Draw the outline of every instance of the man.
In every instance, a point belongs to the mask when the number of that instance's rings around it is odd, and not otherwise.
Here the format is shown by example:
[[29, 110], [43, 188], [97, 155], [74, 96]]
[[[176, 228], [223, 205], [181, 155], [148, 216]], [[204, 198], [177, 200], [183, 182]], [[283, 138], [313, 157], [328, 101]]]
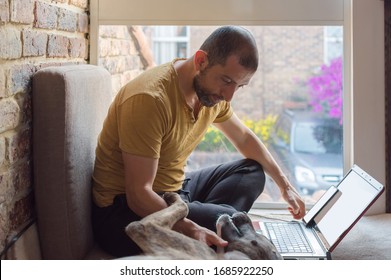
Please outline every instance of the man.
[[[241, 27], [227, 26], [218, 29], [211, 34], [196, 53], [188, 59], [177, 59], [172, 62], [150, 69], [124, 86], [117, 95], [110, 108], [98, 141], [93, 179], [93, 226], [96, 239], [103, 249], [118, 257], [140, 253], [140, 249], [127, 237], [124, 231], [125, 226], [131, 222], [142, 218], [167, 206], [161, 195], [168, 191], [177, 191], [189, 206], [189, 216], [174, 226], [175, 230], [213, 246], [225, 246], [226, 242], [214, 234], [216, 218], [223, 213], [232, 214], [237, 211], [248, 211], [255, 200], [263, 190], [265, 182], [265, 172], [271, 176], [278, 186], [294, 218], [302, 218], [305, 211], [303, 202], [263, 144], [238, 118], [233, 112], [230, 103], [236, 90], [248, 84], [258, 66], [258, 52], [254, 38], [249, 31]], [[184, 169], [188, 157], [199, 142], [211, 123], [221, 130], [242, 154], [244, 159], [185, 174]]]

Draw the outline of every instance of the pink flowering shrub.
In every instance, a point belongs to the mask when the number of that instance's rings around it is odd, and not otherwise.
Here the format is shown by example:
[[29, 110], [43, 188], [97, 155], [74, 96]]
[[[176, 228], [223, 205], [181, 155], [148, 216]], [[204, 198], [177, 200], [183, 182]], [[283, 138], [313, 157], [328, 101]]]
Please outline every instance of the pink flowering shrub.
[[329, 65], [322, 65], [319, 74], [308, 79], [307, 83], [309, 90], [310, 104], [315, 112], [321, 112], [329, 116], [329, 117], [338, 119], [342, 125], [342, 111], [343, 101], [342, 103], [343, 95], [343, 65], [342, 56], [331, 61]]

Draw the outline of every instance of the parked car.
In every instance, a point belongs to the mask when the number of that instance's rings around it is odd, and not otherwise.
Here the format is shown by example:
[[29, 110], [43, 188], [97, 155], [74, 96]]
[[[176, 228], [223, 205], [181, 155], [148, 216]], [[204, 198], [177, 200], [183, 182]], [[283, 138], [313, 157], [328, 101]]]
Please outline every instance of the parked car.
[[336, 185], [342, 179], [343, 173], [342, 138], [342, 127], [338, 120], [329, 118], [311, 111], [297, 111], [285, 110], [279, 117], [271, 133], [270, 142], [269, 147], [284, 170], [287, 174], [292, 184], [304, 194], [310, 194], [317, 190], [326, 189], [332, 185]]

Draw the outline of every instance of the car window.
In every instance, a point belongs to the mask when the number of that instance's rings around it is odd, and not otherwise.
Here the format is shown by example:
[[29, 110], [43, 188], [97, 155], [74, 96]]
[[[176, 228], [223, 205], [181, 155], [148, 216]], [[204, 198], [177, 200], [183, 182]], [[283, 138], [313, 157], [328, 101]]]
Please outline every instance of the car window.
[[294, 151], [296, 152], [316, 154], [333, 153], [341, 153], [342, 139], [342, 127], [335, 126], [329, 125], [324, 125], [312, 123], [298, 123], [294, 129]]

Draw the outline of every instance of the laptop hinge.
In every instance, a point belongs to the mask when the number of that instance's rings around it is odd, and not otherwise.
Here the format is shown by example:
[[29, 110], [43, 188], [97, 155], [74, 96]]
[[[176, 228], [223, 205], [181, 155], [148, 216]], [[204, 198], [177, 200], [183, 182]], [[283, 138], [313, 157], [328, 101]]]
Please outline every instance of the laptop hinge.
[[314, 228], [314, 232], [316, 233], [316, 237], [322, 242], [320, 242], [323, 246], [326, 252], [329, 252], [329, 250], [331, 247], [329, 243], [328, 243], [326, 239], [320, 231], [317, 226], [312, 227]]

